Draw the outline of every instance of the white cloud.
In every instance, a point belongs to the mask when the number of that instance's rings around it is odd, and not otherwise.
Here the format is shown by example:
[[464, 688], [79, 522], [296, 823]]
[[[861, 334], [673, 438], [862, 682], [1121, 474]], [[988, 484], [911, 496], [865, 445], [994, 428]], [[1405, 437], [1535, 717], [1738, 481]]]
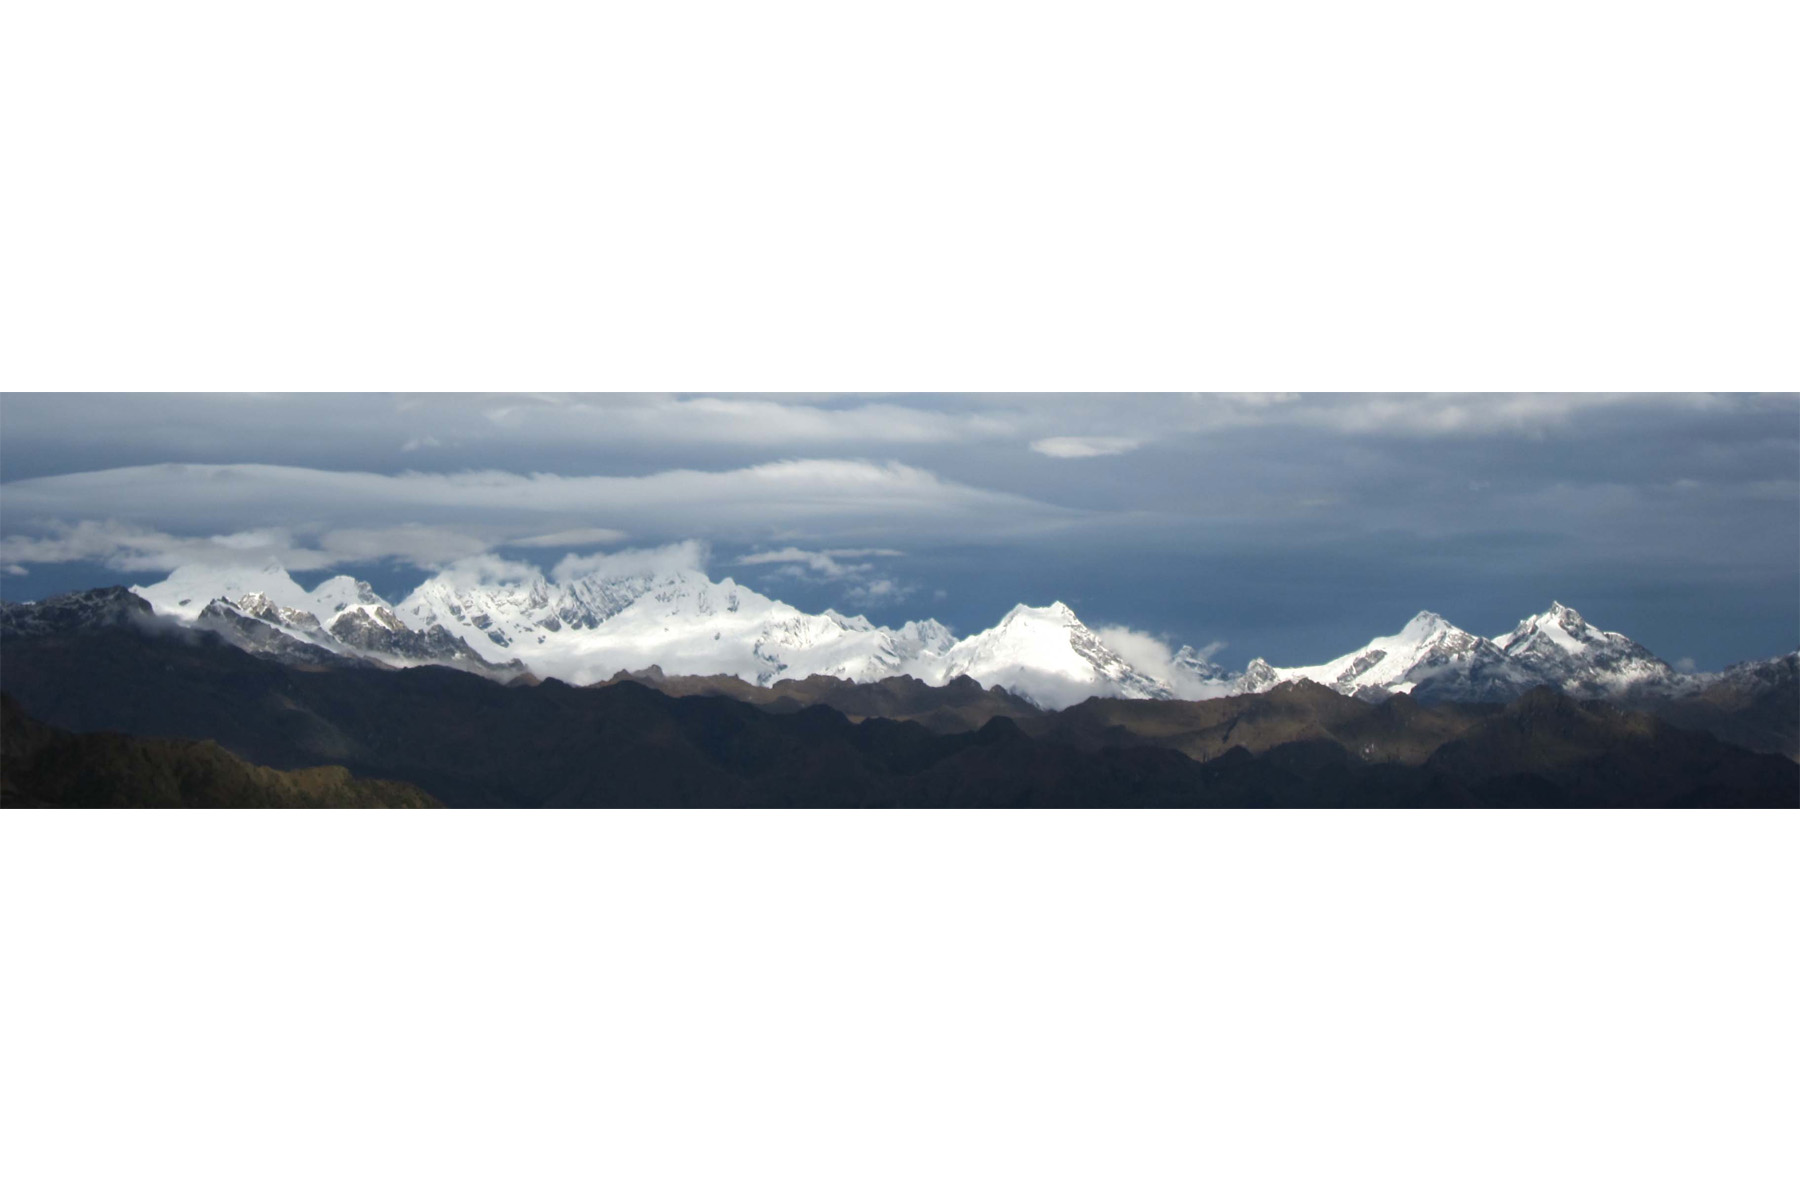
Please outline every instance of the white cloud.
[[286, 529], [258, 529], [217, 536], [177, 536], [146, 527], [110, 520], [84, 520], [76, 522], [48, 522], [45, 536], [10, 535], [0, 542], [0, 562], [50, 564], [90, 561], [103, 563], [124, 570], [171, 570], [187, 562], [264, 562], [276, 557], [300, 570], [330, 565], [330, 558], [319, 551], [298, 549]]
[[[705, 572], [710, 548], [702, 541], [686, 540], [666, 545], [587, 555], [566, 554], [548, 573], [548, 578], [560, 583], [591, 576], [609, 580], [680, 571]], [[478, 554], [454, 561], [441, 568], [440, 574], [460, 586], [490, 586], [538, 582], [547, 576], [535, 566], [491, 554]]]
[[902, 552], [890, 549], [845, 549], [810, 551], [791, 546], [782, 549], [745, 554], [734, 561], [739, 565], [793, 564], [794, 569], [791, 573], [801, 577], [809, 572], [828, 579], [838, 579], [849, 575], [867, 572], [872, 565], [866, 562], [842, 561], [880, 557], [899, 557]]
[[[705, 572], [710, 548], [702, 541], [687, 540], [667, 545], [588, 555], [567, 554], [548, 573], [548, 579], [561, 583], [590, 576], [611, 580], [679, 571]], [[475, 554], [440, 567], [439, 575], [459, 586], [490, 586], [528, 584], [546, 579], [546, 573], [531, 565], [492, 554]]]
[[1094, 632], [1105, 645], [1134, 666], [1147, 673], [1166, 680], [1171, 676], [1174, 651], [1167, 641], [1147, 632], [1132, 629], [1121, 624], [1095, 627]]
[[903, 584], [891, 578], [879, 577], [852, 585], [845, 592], [846, 599], [853, 603], [875, 607], [900, 602], [908, 598], [918, 590], [916, 586]]
[[551, 570], [551, 577], [559, 583], [586, 576], [597, 576], [602, 579], [617, 579], [679, 571], [705, 572], [710, 549], [704, 542], [690, 539], [663, 546], [581, 556], [568, 554]]
[[885, 548], [854, 548], [813, 551], [790, 546], [780, 549], [750, 553], [737, 558], [734, 564], [754, 566], [777, 565], [775, 574], [808, 581], [836, 581], [844, 584], [843, 597], [851, 603], [876, 606], [901, 601], [918, 590], [893, 578], [873, 574], [874, 563], [866, 560], [901, 557], [904, 552]]
[[1055, 458], [1086, 458], [1118, 455], [1130, 452], [1143, 444], [1141, 439], [1115, 436], [1056, 436], [1037, 440], [1030, 443], [1030, 448], [1037, 453]]
[[459, 588], [504, 586], [535, 583], [544, 579], [543, 573], [533, 565], [510, 560], [491, 554], [480, 554], [458, 559], [439, 568], [438, 577]]
[[[1223, 687], [1197, 680], [1190, 674], [1177, 668], [1174, 663], [1175, 651], [1166, 639], [1121, 625], [1095, 627], [1094, 632], [1106, 646], [1139, 670], [1169, 683], [1180, 699], [1208, 699], [1223, 694]], [[1222, 642], [1214, 642], [1197, 651], [1199, 657], [1208, 661], [1226, 645]]]

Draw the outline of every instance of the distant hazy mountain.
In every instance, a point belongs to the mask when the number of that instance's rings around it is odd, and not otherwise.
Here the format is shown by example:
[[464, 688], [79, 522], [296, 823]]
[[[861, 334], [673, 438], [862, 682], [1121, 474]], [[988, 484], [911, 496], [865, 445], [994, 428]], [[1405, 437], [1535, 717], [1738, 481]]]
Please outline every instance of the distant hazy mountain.
[[685, 569], [590, 575], [556, 583], [538, 576], [513, 582], [480, 584], [449, 573], [432, 578], [391, 607], [364, 582], [340, 575], [307, 592], [274, 564], [255, 571], [184, 566], [162, 583], [134, 590], [159, 613], [220, 628], [246, 649], [291, 663], [314, 661], [320, 653], [344, 654], [391, 666], [438, 663], [505, 677], [527, 673], [581, 685], [658, 667], [666, 676], [730, 676], [759, 687], [822, 676], [858, 683], [908, 676], [937, 687], [963, 675], [1055, 710], [1091, 697], [1200, 699], [1263, 692], [1283, 682], [1306, 680], [1367, 700], [1407, 693], [1423, 701], [1508, 702], [1541, 685], [1578, 697], [1652, 706], [1699, 694], [1716, 683], [1716, 676], [1682, 675], [1627, 636], [1593, 628], [1574, 610], [1558, 602], [1495, 639], [1474, 635], [1435, 613], [1421, 612], [1399, 630], [1320, 665], [1283, 667], [1254, 658], [1243, 672], [1228, 673], [1188, 645], [1160, 664], [1134, 663], [1081, 621], [1069, 605], [1016, 606], [992, 628], [958, 639], [939, 621], [913, 621], [894, 629], [830, 610], [812, 615], [732, 581]]

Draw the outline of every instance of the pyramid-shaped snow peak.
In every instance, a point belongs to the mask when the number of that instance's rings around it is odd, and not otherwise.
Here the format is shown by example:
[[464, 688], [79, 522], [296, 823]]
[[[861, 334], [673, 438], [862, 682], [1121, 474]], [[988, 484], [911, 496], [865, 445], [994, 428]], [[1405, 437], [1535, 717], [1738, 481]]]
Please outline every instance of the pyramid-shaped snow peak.
[[1608, 696], [1642, 688], [1667, 689], [1678, 685], [1676, 672], [1654, 654], [1625, 635], [1601, 630], [1589, 624], [1578, 611], [1558, 601], [1541, 613], [1525, 618], [1511, 631], [1493, 640], [1510, 661], [1535, 675], [1541, 682], [1575, 695]]
[[968, 675], [984, 685], [999, 685], [1044, 707], [1060, 708], [1094, 695], [1167, 699], [1175, 694], [1169, 683], [1142, 672], [1104, 644], [1076, 615], [1069, 606], [1059, 601], [1044, 607], [1016, 606], [994, 627], [957, 643], [944, 660], [944, 678]]

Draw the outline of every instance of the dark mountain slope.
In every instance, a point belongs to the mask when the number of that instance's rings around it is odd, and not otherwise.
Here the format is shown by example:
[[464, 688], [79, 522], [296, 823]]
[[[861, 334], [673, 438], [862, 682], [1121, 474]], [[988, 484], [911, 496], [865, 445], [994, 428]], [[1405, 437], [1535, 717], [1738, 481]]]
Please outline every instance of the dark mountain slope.
[[1721, 739], [1754, 750], [1781, 754], [1800, 760], [1800, 651], [1779, 658], [1737, 664], [1723, 671], [1716, 681], [1697, 694], [1669, 701], [1652, 710], [1669, 723], [1685, 728], [1709, 733]]
[[1205, 762], [1239, 746], [1256, 753], [1295, 742], [1330, 742], [1365, 762], [1419, 765], [1444, 743], [1466, 732], [1499, 706], [1450, 704], [1425, 707], [1403, 694], [1375, 704], [1355, 699], [1308, 680], [1280, 684], [1267, 692], [1204, 701], [1091, 699], [1056, 713], [1039, 713], [1024, 726], [1037, 735], [1065, 739], [1082, 746], [1148, 744], [1168, 747]]
[[1624, 711], [1603, 702], [1576, 700], [1545, 686], [1529, 693], [1434, 752], [1425, 764], [1495, 796], [1547, 782], [1565, 793], [1593, 797], [1596, 804], [1621, 803], [1678, 806], [1727, 802], [1734, 796], [1786, 794], [1788, 804], [1800, 803], [1800, 774], [1778, 756], [1750, 754], [1707, 735], [1678, 728], [1645, 713]]
[[898, 676], [869, 683], [853, 683], [836, 677], [817, 675], [801, 680], [782, 680], [763, 688], [732, 676], [667, 676], [658, 668], [616, 675], [611, 683], [629, 679], [671, 695], [723, 695], [778, 712], [794, 712], [819, 703], [835, 709], [856, 720], [871, 717], [912, 720], [940, 734], [977, 730], [998, 715], [1026, 722], [1041, 715], [1041, 709], [997, 686], [986, 687], [963, 675], [942, 686], [932, 686], [910, 676]]
[[412, 784], [357, 778], [341, 766], [322, 766], [287, 772], [248, 764], [213, 743], [135, 737], [116, 733], [71, 734], [31, 720], [11, 697], [0, 693], [0, 807], [291, 808], [336, 807], [409, 808], [438, 807], [437, 802]]

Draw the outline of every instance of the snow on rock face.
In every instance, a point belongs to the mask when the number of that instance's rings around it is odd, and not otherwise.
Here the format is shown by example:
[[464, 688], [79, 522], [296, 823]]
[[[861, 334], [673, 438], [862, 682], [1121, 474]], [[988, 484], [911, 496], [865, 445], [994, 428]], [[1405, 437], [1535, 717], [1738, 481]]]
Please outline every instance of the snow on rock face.
[[912, 659], [946, 655], [955, 644], [957, 640], [949, 628], [934, 619], [927, 619], [923, 621], [909, 621], [892, 633], [897, 647], [905, 658]]
[[[319, 665], [340, 660], [341, 649], [321, 630], [317, 636], [299, 636], [279, 617], [282, 612], [298, 612], [292, 609], [279, 610], [259, 593], [253, 593], [243, 599], [256, 603], [239, 606], [224, 598], [209, 601], [195, 619], [193, 624], [217, 632], [228, 641], [249, 653], [291, 665]], [[308, 612], [303, 614], [316, 630], [318, 623]]]
[[335, 654], [368, 658], [391, 665], [430, 663], [515, 673], [523, 668], [511, 654], [478, 653], [452, 630], [413, 630], [392, 611], [369, 584], [346, 575], [326, 579], [309, 593], [276, 564], [253, 570], [192, 566], [180, 568], [160, 584], [132, 589], [159, 613], [194, 622], [206, 616], [205, 623], [230, 633], [235, 643], [267, 656], [291, 660], [297, 653], [286, 641], [268, 638], [245, 622], [261, 623], [303, 643]]
[[1360, 649], [1318, 666], [1273, 669], [1259, 659], [1245, 675], [1245, 691], [1263, 691], [1279, 682], [1304, 679], [1319, 683], [1345, 694], [1376, 700], [1385, 695], [1407, 693], [1465, 700], [1509, 699], [1528, 690], [1535, 682], [1528, 672], [1513, 665], [1497, 644], [1463, 630], [1436, 613], [1421, 611], [1394, 635], [1376, 638]]
[[182, 565], [161, 583], [131, 588], [133, 592], [148, 601], [158, 614], [174, 616], [189, 621], [197, 619], [210, 601], [223, 598], [236, 605], [240, 597], [255, 594], [274, 605], [312, 611], [314, 599], [277, 564], [270, 563], [260, 568], [218, 567], [202, 564]]
[[655, 665], [670, 675], [730, 674], [766, 687], [778, 680], [818, 674], [865, 682], [898, 674], [935, 675], [934, 665], [953, 640], [947, 629], [935, 621], [912, 622], [895, 631], [828, 610], [814, 616], [726, 579], [716, 582], [696, 571], [667, 570], [620, 577], [592, 575], [557, 584], [536, 576], [496, 586], [469, 586], [441, 577], [426, 582], [398, 606], [398, 615], [416, 630], [444, 627], [464, 636], [470, 645], [492, 661], [516, 655], [536, 673], [583, 685]]
[[520, 581], [506, 581], [484, 586], [461, 584], [439, 576], [422, 584], [396, 606], [396, 613], [410, 628], [423, 631], [439, 624], [465, 635], [477, 652], [489, 658], [504, 657], [503, 651], [516, 641], [529, 641], [543, 631], [559, 632], [563, 626], [582, 627], [581, 615], [571, 608], [560, 611], [552, 602], [549, 586], [541, 577]]
[[1040, 609], [1018, 604], [995, 627], [957, 643], [943, 659], [939, 683], [964, 674], [987, 686], [996, 684], [1045, 708], [1060, 708], [1095, 695], [1141, 698], [1172, 699], [1175, 693], [1168, 683], [1140, 672], [1107, 646], [1061, 601]]
[[322, 623], [312, 612], [305, 609], [277, 606], [264, 593], [256, 592], [242, 596], [237, 602], [236, 608], [247, 615], [272, 624], [289, 628], [316, 637], [324, 633]]
[[1664, 662], [1626, 636], [1593, 628], [1576, 610], [1555, 601], [1546, 612], [1526, 618], [1513, 630], [1494, 641], [1512, 662], [1536, 675], [1540, 680], [1571, 694], [1602, 697], [1642, 688], [1666, 690], [1680, 686], [1679, 676]]
[[[445, 627], [437, 626], [421, 632], [409, 628], [386, 606], [359, 606], [347, 608], [332, 621], [329, 627], [330, 636], [344, 646], [392, 662], [432, 662], [477, 669], [490, 665], [465, 642]], [[516, 661], [493, 664], [517, 669], [522, 665]]]
[[329, 663], [380, 664], [397, 667], [430, 664], [454, 666], [505, 679], [525, 669], [518, 660], [490, 665], [450, 631], [438, 627], [421, 634], [408, 628], [386, 605], [361, 603], [347, 606], [326, 627], [310, 611], [274, 605], [265, 593], [248, 593], [235, 602], [225, 596], [209, 601], [190, 623], [217, 633], [236, 646], [258, 656], [292, 664], [320, 665]]
[[326, 580], [318, 585], [310, 594], [312, 600], [311, 611], [323, 620], [326, 616], [322, 610], [328, 609], [333, 613], [341, 612], [351, 607], [381, 605], [385, 603], [369, 584], [347, 575], [341, 575]]
[[[271, 562], [259, 568], [221, 567], [199, 564], [183, 565], [160, 583], [130, 589], [149, 602], [156, 613], [194, 621], [212, 600], [225, 599], [242, 610], [247, 602], [285, 614], [290, 610], [311, 615], [322, 626], [350, 607], [377, 606], [384, 603], [368, 584], [346, 575], [325, 580], [310, 592], [299, 585], [280, 565]], [[250, 614], [262, 619], [263, 612]], [[298, 618], [283, 618], [291, 623]]]
[[1242, 675], [1235, 680], [1236, 689], [1239, 694], [1255, 693], [1269, 690], [1282, 680], [1275, 669], [1263, 658], [1258, 657], [1251, 660]]
[[1349, 695], [1372, 699], [1405, 691], [1430, 700], [1509, 701], [1537, 686], [1548, 685], [1576, 696], [1605, 697], [1637, 689], [1675, 691], [1691, 685], [1646, 649], [1622, 635], [1594, 629], [1573, 608], [1554, 602], [1547, 612], [1527, 618], [1509, 633], [1491, 640], [1463, 631], [1435, 613], [1420, 612], [1398, 634], [1374, 639], [1364, 647], [1322, 665], [1273, 669], [1259, 659], [1253, 662], [1239, 683], [1243, 691], [1262, 691], [1284, 680], [1309, 679]]

